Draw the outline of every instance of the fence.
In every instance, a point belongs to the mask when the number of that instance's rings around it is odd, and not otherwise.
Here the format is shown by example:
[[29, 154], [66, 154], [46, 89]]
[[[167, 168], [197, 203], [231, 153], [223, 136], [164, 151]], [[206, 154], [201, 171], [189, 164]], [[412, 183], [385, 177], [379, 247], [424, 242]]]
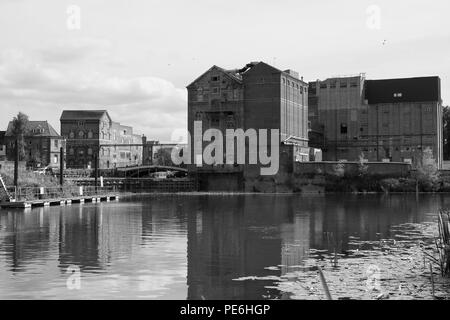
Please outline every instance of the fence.
[[12, 198], [18, 201], [27, 201], [45, 199], [53, 199], [66, 198], [86, 196], [92, 196], [113, 194], [117, 193], [117, 188], [114, 186], [99, 187], [91, 186], [69, 186], [67, 187], [54, 187], [50, 188], [38, 187], [17, 187], [19, 188], [12, 187], [8, 187], [7, 189]]

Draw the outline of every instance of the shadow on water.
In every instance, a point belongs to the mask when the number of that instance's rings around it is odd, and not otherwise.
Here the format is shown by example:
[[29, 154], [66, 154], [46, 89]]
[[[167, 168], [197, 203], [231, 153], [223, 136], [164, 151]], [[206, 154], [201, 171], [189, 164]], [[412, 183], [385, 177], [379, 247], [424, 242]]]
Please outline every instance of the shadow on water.
[[[294, 271], [301, 271], [312, 258], [315, 262], [327, 260], [331, 254], [340, 259], [351, 257], [357, 241], [361, 251], [373, 242], [395, 238], [404, 231], [394, 227], [405, 224], [419, 224], [436, 220], [436, 213], [440, 207], [450, 207], [450, 198], [440, 195], [423, 195], [418, 199], [413, 195], [249, 195], [217, 196], [194, 195], [190, 196], [156, 196], [137, 198], [115, 203], [89, 204], [77, 206], [44, 208], [25, 211], [0, 211], [0, 279], [4, 284], [0, 297], [131, 298], [220, 299], [289, 299], [297, 296], [282, 286]], [[68, 292], [65, 284], [67, 268], [73, 265], [79, 266], [83, 276], [83, 290]]]

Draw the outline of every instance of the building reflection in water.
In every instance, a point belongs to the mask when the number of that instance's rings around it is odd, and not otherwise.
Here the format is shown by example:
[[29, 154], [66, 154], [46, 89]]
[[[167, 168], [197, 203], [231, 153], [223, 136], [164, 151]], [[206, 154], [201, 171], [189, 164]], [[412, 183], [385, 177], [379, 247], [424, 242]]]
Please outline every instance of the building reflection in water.
[[[272, 277], [285, 275], [309, 257], [310, 249], [335, 250], [340, 253], [347, 251], [352, 235], [366, 241], [392, 237], [391, 226], [409, 222], [434, 221], [437, 209], [450, 206], [450, 200], [443, 196], [423, 196], [417, 201], [414, 195], [322, 196], [280, 195], [247, 195], [243, 196], [162, 196], [112, 203], [92, 204], [45, 208], [22, 211], [0, 211], [0, 280], [6, 285], [17, 286], [17, 290], [25, 290], [32, 285], [37, 289], [46, 290], [55, 277], [64, 275], [69, 265], [78, 265], [83, 272], [114, 275], [114, 279], [95, 284], [107, 293], [114, 280], [114, 288], [132, 298], [139, 290], [149, 292], [148, 297], [160, 297], [163, 290], [165, 298], [214, 299], [241, 299], [288, 298], [275, 289]], [[16, 282], [10, 275], [24, 274], [33, 276], [31, 284], [18, 277]], [[258, 277], [260, 280], [235, 281], [246, 277]]]
[[[385, 195], [353, 196], [332, 195], [322, 196], [274, 196], [251, 195], [247, 196], [207, 197], [197, 199], [196, 209], [188, 212], [188, 299], [246, 299], [271, 298], [289, 298], [273, 288], [274, 283], [270, 276], [283, 276], [302, 264], [309, 254], [310, 249], [328, 250], [332, 252], [343, 253], [348, 250], [351, 237], [358, 237], [362, 240], [376, 240], [392, 237], [391, 226], [410, 222], [417, 223], [429, 219], [433, 220], [433, 214], [448, 201], [441, 197], [425, 197], [415, 202], [415, 196], [405, 195], [383, 196]], [[237, 278], [259, 277], [268, 280], [256, 280], [236, 281]], [[430, 213], [427, 219], [426, 212]]]

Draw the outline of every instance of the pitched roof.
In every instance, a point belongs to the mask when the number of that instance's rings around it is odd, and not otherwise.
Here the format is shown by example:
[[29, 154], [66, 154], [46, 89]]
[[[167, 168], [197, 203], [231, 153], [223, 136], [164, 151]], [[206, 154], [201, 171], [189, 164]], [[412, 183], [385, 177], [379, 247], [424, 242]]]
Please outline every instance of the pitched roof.
[[[46, 121], [29, 121], [25, 129], [25, 136], [31, 136], [52, 137], [61, 137], [53, 127]], [[13, 136], [13, 123], [12, 121], [8, 123], [8, 128], [6, 132], [5, 136]]]
[[215, 69], [220, 71], [227, 76], [232, 79], [240, 83], [242, 83], [242, 77], [239, 73], [239, 71], [238, 69], [230, 70], [226, 70], [222, 68], [215, 65], [213, 66], [205, 72], [203, 73], [187, 86], [188, 89], [190, 87], [205, 75], [211, 71]]
[[105, 112], [106, 114], [110, 120], [111, 120], [110, 116], [106, 110], [64, 110], [61, 116], [60, 120], [99, 120], [104, 116]]

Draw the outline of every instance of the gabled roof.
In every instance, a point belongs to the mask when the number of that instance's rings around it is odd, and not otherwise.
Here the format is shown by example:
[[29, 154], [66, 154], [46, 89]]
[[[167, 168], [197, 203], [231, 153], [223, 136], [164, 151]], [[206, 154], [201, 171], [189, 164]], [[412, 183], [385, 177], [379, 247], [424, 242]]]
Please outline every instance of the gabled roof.
[[239, 71], [238, 69], [228, 70], [226, 70], [222, 68], [215, 65], [209, 69], [198, 77], [191, 83], [187, 86], [187, 88], [191, 87], [193, 85], [204, 76], [210, 72], [214, 70], [217, 70], [221, 72], [231, 79], [239, 83], [242, 83], [242, 78], [240, 74], [238, 73]]
[[[249, 74], [252, 70], [256, 70], [255, 66], [256, 67], [263, 67], [269, 70], [274, 73], [280, 73], [289, 78], [295, 79], [296, 81], [300, 81], [306, 85], [308, 85], [308, 83], [303, 80], [299, 77], [298, 73], [290, 69], [284, 71], [262, 61], [260, 62], [253, 62], [246, 66], [252, 65], [250, 66], [246, 72], [242, 73], [245, 74], [248, 70]], [[291, 72], [296, 73], [295, 77]]]
[[110, 120], [111, 120], [110, 116], [106, 110], [64, 110], [62, 114], [60, 119], [61, 121], [68, 120], [99, 120], [106, 114]]
[[[52, 137], [61, 137], [53, 127], [46, 121], [29, 121], [25, 129], [25, 136], [31, 136]], [[5, 136], [13, 136], [13, 123], [12, 121], [8, 123], [8, 128], [6, 132]]]

